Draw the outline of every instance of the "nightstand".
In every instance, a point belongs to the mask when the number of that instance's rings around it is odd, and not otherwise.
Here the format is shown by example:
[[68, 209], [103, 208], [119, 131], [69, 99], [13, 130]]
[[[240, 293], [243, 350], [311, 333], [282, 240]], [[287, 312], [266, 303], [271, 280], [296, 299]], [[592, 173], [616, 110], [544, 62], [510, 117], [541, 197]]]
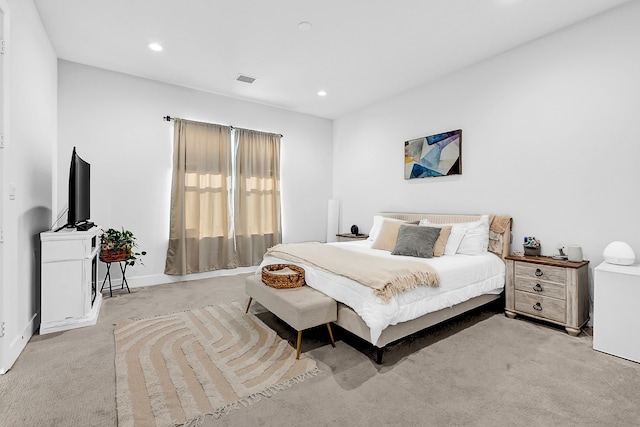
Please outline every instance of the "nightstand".
[[368, 239], [369, 235], [367, 234], [360, 234], [344, 233], [342, 234], [340, 233], [335, 235], [337, 236], [339, 242], [347, 241], [360, 240], [364, 240]]
[[580, 333], [581, 328], [589, 319], [588, 261], [574, 262], [559, 260], [544, 256], [506, 256], [506, 282], [505, 297], [506, 301], [505, 314], [512, 319], [518, 314], [564, 326], [569, 335], [576, 336]]

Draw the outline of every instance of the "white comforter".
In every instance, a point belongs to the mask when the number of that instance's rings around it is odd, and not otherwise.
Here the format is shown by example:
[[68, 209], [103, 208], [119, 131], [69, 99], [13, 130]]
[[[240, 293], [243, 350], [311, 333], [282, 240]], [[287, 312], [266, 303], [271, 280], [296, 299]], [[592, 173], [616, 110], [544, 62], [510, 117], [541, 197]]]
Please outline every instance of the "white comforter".
[[[505, 286], [505, 263], [495, 254], [443, 256], [426, 259], [391, 255], [388, 251], [371, 249], [372, 241], [355, 241], [353, 242], [331, 243], [355, 251], [370, 253], [375, 256], [384, 257], [404, 258], [423, 261], [430, 264], [438, 271], [441, 280], [438, 288], [422, 286], [394, 297], [387, 304], [375, 296], [372, 289], [345, 277], [333, 274], [323, 270], [296, 263], [305, 269], [305, 278], [307, 285], [352, 308], [363, 320], [371, 330], [371, 342], [375, 345], [382, 332], [387, 326], [410, 320], [432, 312], [458, 304], [483, 294], [499, 294]], [[264, 265], [291, 262], [272, 257], [265, 257], [257, 272], [258, 275]]]

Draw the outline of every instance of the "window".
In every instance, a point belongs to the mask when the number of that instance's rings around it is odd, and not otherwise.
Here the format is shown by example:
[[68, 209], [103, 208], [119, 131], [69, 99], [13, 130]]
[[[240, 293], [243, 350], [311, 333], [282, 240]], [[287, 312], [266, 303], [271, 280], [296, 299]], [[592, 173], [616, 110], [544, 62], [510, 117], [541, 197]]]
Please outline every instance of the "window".
[[280, 135], [180, 119], [176, 119], [174, 125], [174, 153], [170, 237], [165, 270], [166, 274], [183, 274], [256, 265], [261, 262], [266, 249], [281, 242], [280, 169]]

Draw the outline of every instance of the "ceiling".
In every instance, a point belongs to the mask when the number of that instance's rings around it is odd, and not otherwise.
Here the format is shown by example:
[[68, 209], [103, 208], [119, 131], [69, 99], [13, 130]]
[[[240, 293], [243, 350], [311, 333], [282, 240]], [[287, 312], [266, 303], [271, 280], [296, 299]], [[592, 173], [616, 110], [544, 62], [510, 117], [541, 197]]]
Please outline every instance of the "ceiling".
[[[327, 118], [336, 118], [517, 46], [615, 7], [630, 0], [232, 0], [34, 0], [57, 55], [62, 59]], [[257, 78], [253, 84], [235, 81], [239, 73]], [[150, 42], [159, 42], [165, 49], [154, 53], [145, 46]], [[298, 24], [304, 21], [311, 23], [310, 30], [301, 31]], [[323, 97], [316, 95], [321, 89], [328, 93]]]

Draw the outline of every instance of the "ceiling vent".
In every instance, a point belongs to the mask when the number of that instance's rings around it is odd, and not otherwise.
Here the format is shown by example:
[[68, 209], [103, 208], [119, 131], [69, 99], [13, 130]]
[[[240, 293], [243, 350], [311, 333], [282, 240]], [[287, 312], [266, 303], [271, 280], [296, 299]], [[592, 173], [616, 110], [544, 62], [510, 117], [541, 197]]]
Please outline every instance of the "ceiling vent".
[[251, 84], [257, 79], [246, 75], [240, 74], [239, 73], [235, 80], [242, 82]]

